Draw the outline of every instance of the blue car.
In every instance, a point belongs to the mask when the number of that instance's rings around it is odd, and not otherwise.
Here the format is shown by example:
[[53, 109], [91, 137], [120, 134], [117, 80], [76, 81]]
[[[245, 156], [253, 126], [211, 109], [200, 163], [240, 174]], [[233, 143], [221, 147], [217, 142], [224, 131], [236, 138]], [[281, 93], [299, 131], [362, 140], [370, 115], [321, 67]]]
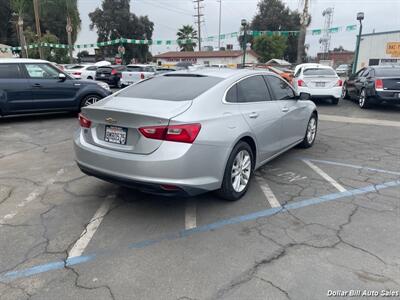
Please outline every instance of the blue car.
[[0, 59], [0, 116], [20, 114], [62, 111], [79, 111], [83, 107], [94, 103], [111, 94], [109, 86], [105, 82], [88, 81], [76, 79], [67, 74], [48, 61], [32, 59], [17, 59]]

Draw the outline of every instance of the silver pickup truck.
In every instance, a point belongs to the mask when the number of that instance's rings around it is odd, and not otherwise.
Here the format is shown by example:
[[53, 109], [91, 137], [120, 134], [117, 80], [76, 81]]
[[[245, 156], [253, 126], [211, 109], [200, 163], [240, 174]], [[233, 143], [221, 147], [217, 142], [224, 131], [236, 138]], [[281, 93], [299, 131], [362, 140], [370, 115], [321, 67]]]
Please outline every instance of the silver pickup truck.
[[120, 83], [122, 87], [124, 87], [132, 84], [144, 79], [155, 76], [157, 72], [155, 66], [140, 64], [130, 64], [132, 65], [127, 65], [127, 71], [122, 72], [121, 82]]

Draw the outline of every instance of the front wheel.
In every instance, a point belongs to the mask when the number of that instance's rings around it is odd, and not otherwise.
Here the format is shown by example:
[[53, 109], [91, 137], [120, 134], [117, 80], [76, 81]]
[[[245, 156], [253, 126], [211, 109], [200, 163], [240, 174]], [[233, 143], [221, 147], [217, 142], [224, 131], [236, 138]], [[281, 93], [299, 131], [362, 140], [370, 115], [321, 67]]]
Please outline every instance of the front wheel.
[[222, 184], [221, 188], [218, 192], [219, 196], [225, 199], [230, 201], [234, 201], [238, 200], [247, 192], [249, 185], [250, 180], [253, 170], [254, 158], [252, 150], [250, 146], [245, 142], [239, 142], [234, 148], [231, 153], [226, 166]]
[[311, 148], [314, 143], [316, 138], [318, 126], [318, 121], [317, 117], [315, 113], [313, 113], [308, 123], [306, 132], [305, 136], [303, 140], [299, 145], [302, 148]]
[[101, 97], [98, 95], [87, 95], [82, 99], [80, 107], [85, 107], [93, 104], [101, 100]]

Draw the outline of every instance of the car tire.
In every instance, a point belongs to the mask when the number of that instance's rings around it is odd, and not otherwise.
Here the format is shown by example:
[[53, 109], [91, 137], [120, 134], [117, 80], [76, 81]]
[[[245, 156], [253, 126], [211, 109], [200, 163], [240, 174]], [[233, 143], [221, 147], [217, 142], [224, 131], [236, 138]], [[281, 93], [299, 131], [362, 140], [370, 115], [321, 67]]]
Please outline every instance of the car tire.
[[366, 109], [370, 107], [370, 102], [366, 94], [366, 90], [364, 89], [363, 88], [360, 92], [360, 94], [358, 100], [359, 107], [362, 109]]
[[338, 105], [340, 98], [333, 98], [331, 101], [333, 105]]
[[317, 133], [318, 127], [318, 119], [316, 113], [313, 113], [308, 122], [306, 131], [305, 136], [303, 140], [299, 145], [299, 147], [304, 148], [308, 148], [312, 147], [315, 141]]
[[[248, 143], [241, 141], [233, 148], [231, 153], [227, 162], [225, 170], [221, 188], [216, 193], [222, 198], [229, 201], [236, 201], [240, 199], [247, 192], [250, 182], [254, 167], [254, 157], [253, 152], [251, 148]], [[236, 175], [233, 174], [235, 171]]]
[[81, 100], [80, 107], [80, 108], [88, 106], [97, 102], [101, 100], [102, 98], [102, 97], [96, 94], [91, 94], [86, 96]]
[[347, 88], [347, 84], [345, 84], [343, 85], [342, 94], [342, 99], [349, 99], [348, 91]]

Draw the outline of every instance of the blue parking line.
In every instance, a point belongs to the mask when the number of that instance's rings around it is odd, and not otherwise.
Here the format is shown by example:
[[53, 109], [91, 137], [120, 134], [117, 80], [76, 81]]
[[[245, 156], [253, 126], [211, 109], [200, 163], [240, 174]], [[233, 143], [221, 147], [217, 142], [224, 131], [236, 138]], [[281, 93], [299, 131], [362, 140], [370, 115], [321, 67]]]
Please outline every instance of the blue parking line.
[[389, 174], [395, 175], [399, 175], [400, 177], [400, 172], [398, 172], [386, 170], [374, 168], [351, 164], [344, 163], [331, 161], [327, 160], [311, 159], [307, 158], [303, 158], [301, 159], [306, 159], [313, 162], [317, 162], [327, 164], [339, 166], [348, 167], [358, 169], [363, 169], [371, 171]]
[[[262, 217], [266, 217], [289, 210], [293, 210], [318, 204], [331, 201], [343, 199], [347, 197], [365, 194], [371, 192], [376, 192], [383, 189], [400, 186], [400, 180], [397, 180], [375, 185], [371, 185], [361, 188], [326, 195], [296, 202], [290, 203], [280, 208], [272, 208], [244, 215], [222, 220], [209, 224], [187, 230], [183, 230], [175, 233], [167, 234], [156, 239], [146, 240], [130, 244], [127, 248], [132, 249], [140, 249], [169, 240], [175, 240], [193, 235], [197, 233], [202, 233], [221, 228], [229, 225], [242, 223], [248, 221], [255, 220]], [[63, 269], [65, 265], [63, 261], [56, 261], [20, 270], [8, 272], [0, 275], [0, 282], [9, 282], [13, 280], [51, 271]], [[100, 255], [93, 254], [71, 258], [66, 261], [67, 266], [79, 265], [93, 260]], [[111, 250], [102, 252], [105, 254], [111, 255], [115, 250]]]

